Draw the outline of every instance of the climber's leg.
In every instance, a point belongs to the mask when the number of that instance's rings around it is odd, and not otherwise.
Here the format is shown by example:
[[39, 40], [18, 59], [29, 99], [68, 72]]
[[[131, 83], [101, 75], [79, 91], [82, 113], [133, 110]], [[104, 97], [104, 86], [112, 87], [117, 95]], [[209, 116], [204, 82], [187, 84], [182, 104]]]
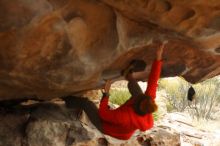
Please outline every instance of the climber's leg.
[[139, 96], [137, 95], [143, 94], [143, 93], [139, 85], [138, 84], [136, 79], [134, 79], [132, 73], [135, 72], [139, 72], [144, 70], [146, 66], [146, 63], [142, 60], [133, 60], [127, 68], [128, 69], [124, 70], [124, 74], [123, 74], [128, 81], [128, 87], [130, 94], [131, 92], [132, 97], [136, 97], [135, 98]]
[[144, 60], [140, 60], [136, 59], [134, 60], [132, 60], [130, 64], [123, 70], [122, 70], [121, 74], [124, 76], [127, 76], [128, 73], [135, 72], [140, 72], [144, 70], [146, 66], [146, 62], [145, 64]]
[[103, 132], [101, 119], [99, 115], [97, 106], [91, 101], [87, 99], [87, 101], [86, 99], [83, 103], [83, 109], [86, 113], [90, 120], [97, 129], [101, 132]]
[[68, 97], [63, 97], [63, 99], [65, 102], [67, 108], [79, 108], [83, 109], [83, 102], [86, 100], [82, 97], [74, 96], [66, 96]]
[[131, 77], [128, 77], [128, 87], [129, 91], [131, 94], [132, 98], [136, 98], [139, 96], [137, 95], [143, 94], [143, 93], [140, 87], [135, 79]]
[[101, 132], [102, 132], [102, 125], [101, 120], [98, 113], [98, 109], [96, 105], [91, 101], [88, 99], [83, 97], [69, 96], [62, 99], [66, 100], [65, 101], [67, 107], [70, 108], [78, 108], [83, 109], [94, 126]]

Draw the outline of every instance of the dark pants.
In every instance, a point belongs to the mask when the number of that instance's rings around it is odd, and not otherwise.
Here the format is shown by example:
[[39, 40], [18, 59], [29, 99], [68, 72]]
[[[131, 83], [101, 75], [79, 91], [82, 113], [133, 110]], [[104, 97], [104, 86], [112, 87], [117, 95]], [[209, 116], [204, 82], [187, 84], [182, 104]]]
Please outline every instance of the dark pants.
[[128, 87], [129, 91], [131, 94], [132, 98], [138, 98], [139, 96], [137, 95], [143, 94], [143, 93], [140, 87], [135, 79], [130, 79], [128, 83]]
[[[96, 105], [93, 102], [86, 98], [73, 96], [67, 96], [69, 97], [65, 97], [64, 99], [66, 103], [66, 106], [70, 108], [79, 108], [85, 111], [85, 112], [94, 126], [101, 132], [103, 133], [102, 125], [101, 120], [101, 118], [99, 116], [98, 109]], [[129, 92], [130, 92], [132, 96], [131, 98], [137, 98], [139, 94], [142, 94], [142, 90], [141, 89], [135, 80], [131, 79], [133, 80], [129, 80], [128, 85]]]
[[101, 119], [100, 119], [97, 106], [91, 101], [87, 98], [82, 97], [70, 96], [69, 96], [64, 98], [66, 106], [69, 108], [79, 108], [85, 111], [85, 112], [92, 123], [100, 132], [103, 132], [102, 128]]

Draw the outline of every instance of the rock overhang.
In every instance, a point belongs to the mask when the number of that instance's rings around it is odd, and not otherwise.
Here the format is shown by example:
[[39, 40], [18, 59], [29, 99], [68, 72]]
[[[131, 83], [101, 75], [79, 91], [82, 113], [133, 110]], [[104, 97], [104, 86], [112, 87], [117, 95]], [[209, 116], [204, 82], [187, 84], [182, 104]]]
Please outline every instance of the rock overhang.
[[47, 100], [50, 99], [78, 93], [88, 90], [101, 87], [103, 84], [103, 79], [110, 78], [120, 79], [118, 75], [122, 69], [126, 67], [131, 60], [136, 58], [145, 59], [149, 68], [154, 58], [155, 49], [158, 45], [157, 40], [163, 41], [169, 40], [164, 53], [164, 57], [162, 73], [162, 77], [174, 76], [178, 75], [193, 83], [207, 79], [220, 74], [220, 55], [219, 51], [220, 43], [220, 1], [213, 0], [212, 3], [198, 0], [194, 1], [154, 0], [121, 1], [115, 0], [67, 0], [62, 1], [54, 0], [41, 0], [37, 2], [33, 1], [19, 0], [12, 1], [2, 0], [0, 3], [0, 18], [1, 22], [0, 29], [0, 64], [1, 68], [0, 73], [0, 100], [23, 98], [24, 97], [34, 97]]

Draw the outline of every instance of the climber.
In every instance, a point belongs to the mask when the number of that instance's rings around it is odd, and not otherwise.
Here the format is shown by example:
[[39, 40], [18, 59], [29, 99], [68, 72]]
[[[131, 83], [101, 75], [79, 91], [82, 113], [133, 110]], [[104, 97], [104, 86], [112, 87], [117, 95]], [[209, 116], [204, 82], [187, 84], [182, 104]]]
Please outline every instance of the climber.
[[[105, 134], [121, 140], [126, 140], [130, 138], [134, 132], [138, 129], [142, 131], [152, 128], [153, 124], [153, 118], [152, 113], [157, 110], [157, 106], [155, 102], [157, 84], [160, 74], [162, 62], [161, 60], [164, 47], [164, 43], [156, 50], [156, 58], [152, 66], [150, 74], [148, 80], [148, 85], [144, 94], [141, 89], [137, 83], [136, 79], [133, 77], [132, 68], [125, 77], [128, 81], [128, 89], [131, 94], [131, 98], [117, 109], [109, 109], [108, 105], [109, 97], [109, 92], [111, 84], [111, 81], [107, 81], [103, 90], [103, 96], [100, 102], [99, 109], [95, 106], [95, 104], [86, 98], [76, 97], [71, 97], [64, 98], [67, 107], [79, 107], [83, 109], [86, 113], [91, 121], [98, 130]], [[146, 74], [143, 70], [142, 74], [139, 74], [139, 79], [141, 76], [146, 78]]]

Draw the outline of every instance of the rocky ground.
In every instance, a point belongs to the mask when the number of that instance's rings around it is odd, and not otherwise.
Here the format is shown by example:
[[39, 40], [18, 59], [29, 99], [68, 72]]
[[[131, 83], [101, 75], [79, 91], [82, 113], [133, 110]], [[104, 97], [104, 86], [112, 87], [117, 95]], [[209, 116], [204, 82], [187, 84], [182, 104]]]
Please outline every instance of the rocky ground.
[[216, 146], [220, 146], [220, 133], [216, 131], [217, 133], [199, 130], [193, 127], [192, 122], [188, 116], [180, 113], [165, 114], [155, 125], [155, 127], [150, 130], [143, 133], [137, 131], [131, 139], [127, 141], [120, 141], [102, 134], [94, 128], [83, 111], [82, 115], [80, 110], [67, 109], [61, 101], [57, 103], [47, 103], [35, 104], [31, 106], [18, 107], [15, 109], [1, 109], [0, 116], [0, 146], [88, 146], [92, 145], [97, 146], [141, 146], [139, 145], [148, 146]]

